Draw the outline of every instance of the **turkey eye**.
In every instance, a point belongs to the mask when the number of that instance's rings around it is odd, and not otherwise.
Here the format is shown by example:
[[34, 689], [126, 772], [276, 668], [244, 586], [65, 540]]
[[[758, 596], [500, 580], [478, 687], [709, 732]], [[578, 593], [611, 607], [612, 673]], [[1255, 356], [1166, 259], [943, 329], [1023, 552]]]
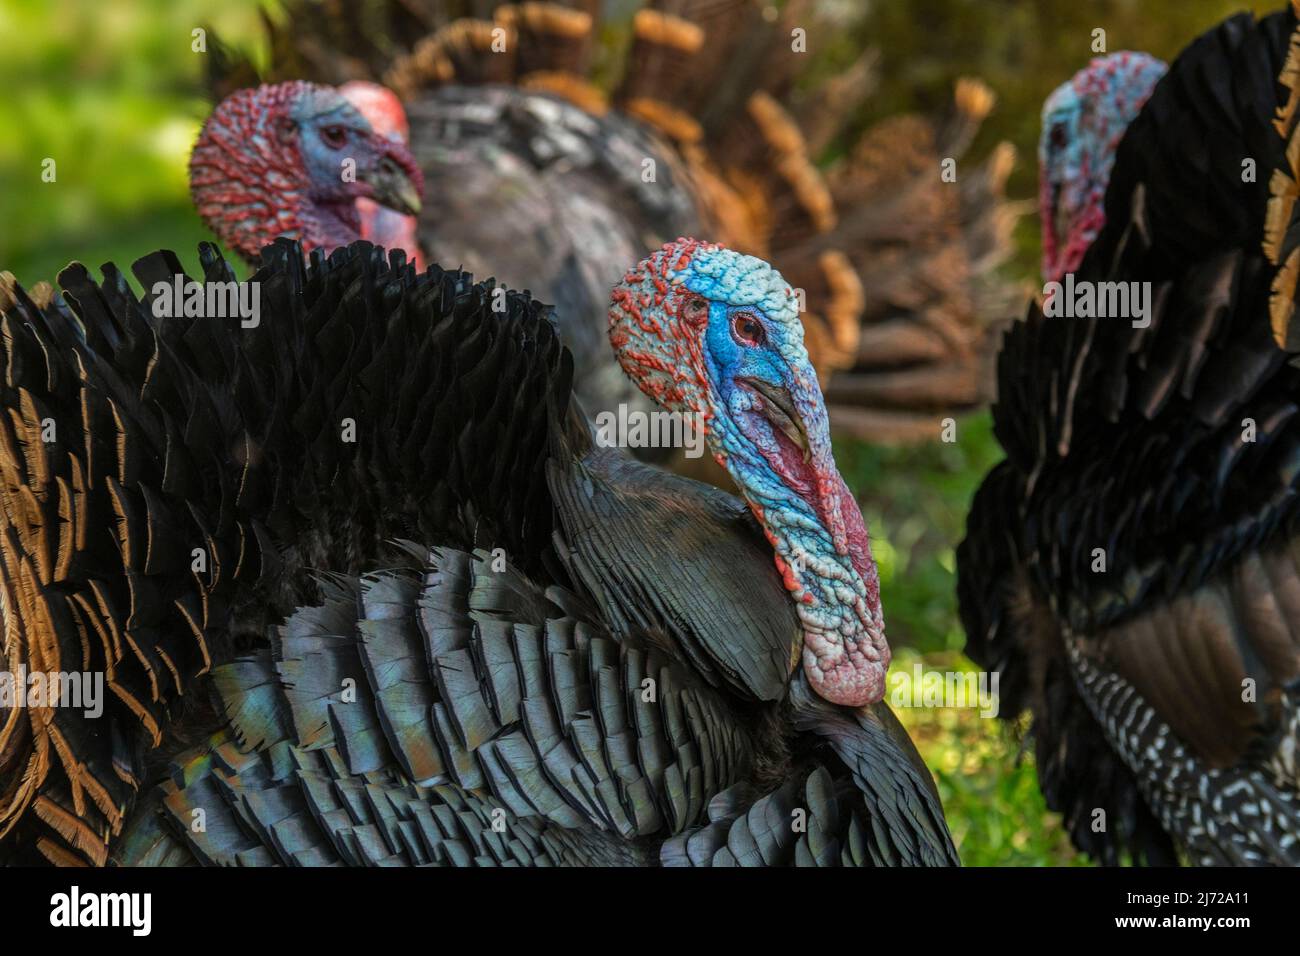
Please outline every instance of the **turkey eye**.
[[753, 347], [759, 346], [763, 344], [765, 333], [762, 325], [753, 314], [741, 312], [732, 317], [732, 331], [735, 338], [740, 344]]
[[320, 134], [322, 139], [326, 145], [332, 148], [339, 148], [345, 145], [347, 137], [345, 129], [341, 126], [331, 125], [322, 128]]
[[1059, 149], [1065, 145], [1066, 137], [1066, 133], [1064, 125], [1058, 123], [1051, 128], [1050, 135], [1050, 141], [1052, 146]]

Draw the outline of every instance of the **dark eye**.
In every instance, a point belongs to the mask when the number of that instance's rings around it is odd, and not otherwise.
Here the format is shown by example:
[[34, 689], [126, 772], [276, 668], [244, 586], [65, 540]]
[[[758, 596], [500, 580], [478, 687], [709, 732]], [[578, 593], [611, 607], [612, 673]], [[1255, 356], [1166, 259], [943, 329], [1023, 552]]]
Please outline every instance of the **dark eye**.
[[1053, 126], [1049, 135], [1051, 144], [1053, 148], [1059, 149], [1065, 146], [1066, 140], [1066, 130], [1063, 124], [1058, 123]]
[[340, 148], [346, 144], [347, 138], [347, 133], [344, 127], [336, 125], [332, 125], [321, 128], [320, 133], [322, 141], [328, 146], [335, 149]]
[[732, 317], [731, 324], [733, 336], [739, 343], [746, 346], [755, 347], [762, 345], [765, 338], [765, 331], [762, 325], [754, 315], [744, 312], [739, 312]]

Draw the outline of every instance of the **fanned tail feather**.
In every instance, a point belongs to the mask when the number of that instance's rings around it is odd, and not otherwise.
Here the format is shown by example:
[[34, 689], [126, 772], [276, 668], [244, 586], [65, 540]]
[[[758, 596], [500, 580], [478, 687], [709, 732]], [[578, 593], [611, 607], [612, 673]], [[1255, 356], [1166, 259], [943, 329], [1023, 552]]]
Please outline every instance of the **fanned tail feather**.
[[[598, 117], [613, 107], [634, 117], [661, 136], [680, 159], [708, 234], [738, 250], [768, 258], [804, 296], [808, 350], [830, 394], [836, 429], [878, 442], [934, 439], [944, 418], [988, 401], [995, 323], [1019, 308], [1026, 294], [996, 273], [1011, 249], [1010, 234], [1025, 207], [1005, 200], [1005, 183], [1015, 153], [1004, 143], [982, 164], [965, 164], [963, 157], [996, 97], [974, 78], [958, 81], [951, 114], [937, 123], [915, 117], [886, 121], [849, 149], [850, 159], [828, 173], [817, 162], [869, 94], [877, 56], [869, 49], [841, 76], [815, 90], [797, 89], [795, 81], [812, 58], [793, 48], [797, 30], [812, 51], [825, 30], [815, 5], [802, 0], [774, 8], [751, 0], [649, 0], [624, 24], [602, 24], [596, 0], [512, 3], [378, 3], [349, 5], [346, 13], [318, 0], [298, 0], [272, 28], [272, 68], [263, 79], [309, 78], [331, 83], [360, 77], [383, 82], [409, 102], [448, 86], [506, 83], [555, 95]], [[956, 185], [939, 181], [943, 158], [963, 161]]]
[[[1300, 226], [1296, 214], [1296, 200], [1300, 193], [1300, 127], [1297, 123], [1297, 108], [1300, 103], [1300, 25], [1291, 32], [1285, 62], [1277, 83], [1287, 90], [1286, 100], [1278, 106], [1274, 126], [1287, 145], [1285, 153], [1286, 168], [1273, 169], [1269, 184], [1269, 196], [1262, 247], [1269, 262], [1278, 267], [1271, 284], [1269, 310], [1271, 327], [1277, 347], [1293, 352], [1300, 351], [1300, 332], [1291, 331], [1297, 285], [1300, 280]], [[1292, 15], [1300, 18], [1300, 0], [1292, 0]]]

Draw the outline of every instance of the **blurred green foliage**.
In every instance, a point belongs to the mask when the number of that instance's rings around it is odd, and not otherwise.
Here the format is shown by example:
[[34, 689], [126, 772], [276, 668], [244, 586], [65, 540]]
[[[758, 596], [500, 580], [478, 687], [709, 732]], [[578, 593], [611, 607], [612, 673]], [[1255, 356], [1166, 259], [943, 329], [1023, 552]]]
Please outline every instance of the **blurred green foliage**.
[[847, 440], [836, 444], [837, 462], [851, 487], [856, 489], [868, 523], [881, 578], [881, 590], [891, 641], [927, 652], [961, 650], [965, 638], [956, 619], [953, 606], [955, 546], [964, 534], [968, 506], [983, 475], [1003, 456], [992, 432], [991, 416], [986, 412], [966, 417], [959, 422], [955, 442], [896, 447], [873, 446]]
[[[155, 248], [169, 247], [193, 264], [197, 242], [211, 238], [190, 207], [186, 177], [188, 152], [209, 106], [203, 91], [204, 54], [192, 51], [193, 29], [205, 26], [258, 59], [259, 0], [0, 0], [0, 235], [0, 265], [28, 285], [52, 278], [72, 258], [94, 267], [111, 259], [124, 264]], [[1197, 34], [1239, 8], [1265, 12], [1283, 7], [1281, 0], [821, 0], [833, 28], [819, 34], [811, 80], [837, 72], [869, 44], [880, 50], [880, 82], [848, 134], [897, 111], [937, 113], [947, 109], [956, 76], [981, 75], [1000, 97], [970, 155], [978, 158], [999, 139], [1014, 142], [1021, 158], [1008, 190], [1014, 197], [1033, 197], [1039, 113], [1044, 97], [1092, 57], [1092, 29], [1105, 28], [1108, 50], [1143, 49], [1168, 59]], [[836, 453], [844, 476], [863, 501], [881, 574], [882, 596], [897, 667], [908, 671], [916, 660], [937, 671], [973, 668], [959, 652], [965, 640], [956, 614], [954, 553], [975, 488], [1000, 455], [987, 412], [960, 421], [956, 443], [894, 449], [839, 442]], [[899, 713], [936, 776], [958, 848], [967, 865], [1014, 864], [1059, 865], [1081, 863], [1038, 791], [1032, 759], [1005, 725], [969, 709], [914, 708]], [[1038, 253], [1037, 221], [1028, 216], [1019, 232], [1020, 250], [1012, 269], [1022, 277], [1035, 276]], [[57, 181], [42, 182], [42, 162], [55, 160]]]
[[[1056, 814], [1048, 813], [1039, 789], [1031, 753], [1021, 753], [1022, 722], [1011, 731], [998, 718], [982, 716], [977, 708], [895, 708], [935, 777], [953, 838], [965, 866], [1086, 866], [1087, 858], [1075, 852]], [[890, 681], [908, 676], [918, 661], [926, 671], [974, 671], [974, 665], [957, 652], [922, 654], [904, 647], [895, 653]]]
[[[219, 4], [182, 0], [149, 0], [135, 3], [88, 0], [0, 0], [0, 131], [0, 256], [0, 268], [14, 272], [24, 284], [50, 279], [74, 257], [93, 267], [111, 259], [126, 263], [154, 249], [168, 246], [193, 262], [198, 241], [212, 238], [194, 213], [188, 197], [187, 164], [189, 151], [209, 107], [202, 94], [203, 54], [192, 51], [193, 29], [207, 26], [253, 47], [260, 28], [257, 0], [224, 0]], [[54, 160], [54, 182], [42, 181], [45, 160]]]

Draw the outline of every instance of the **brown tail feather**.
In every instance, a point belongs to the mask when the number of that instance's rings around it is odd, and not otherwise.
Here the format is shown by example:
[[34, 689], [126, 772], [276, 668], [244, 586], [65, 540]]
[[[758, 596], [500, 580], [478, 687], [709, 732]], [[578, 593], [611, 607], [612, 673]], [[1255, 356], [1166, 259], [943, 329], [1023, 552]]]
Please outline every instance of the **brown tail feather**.
[[997, 95], [980, 79], [961, 76], [955, 83], [953, 96], [954, 108], [945, 122], [940, 125], [936, 133], [935, 142], [936, 149], [942, 156], [960, 158], [965, 155], [984, 120], [996, 105]]
[[631, 49], [616, 100], [624, 109], [657, 126], [673, 140], [695, 142], [702, 136], [712, 138], [725, 131], [736, 116], [743, 114], [755, 91], [784, 95], [804, 60], [791, 48], [790, 31], [798, 21], [807, 19], [808, 0], [794, 0], [776, 20], [772, 5], [751, 0], [651, 0], [633, 17]]
[[411, 99], [421, 91], [452, 83], [466, 84], [510, 82], [514, 78], [517, 34], [512, 26], [495, 21], [466, 18], [454, 21], [419, 42], [409, 54], [398, 59], [383, 76], [383, 82], [404, 99]]
[[603, 116], [609, 109], [609, 101], [607, 96], [599, 87], [577, 74], [566, 71], [550, 71], [538, 70], [519, 78], [518, 85], [523, 89], [546, 92], [566, 100], [583, 110], [595, 116]]
[[817, 369], [823, 385], [827, 384], [835, 371], [851, 367], [857, 358], [862, 330], [861, 317], [865, 302], [865, 291], [861, 279], [848, 256], [839, 250], [824, 250], [812, 262], [793, 260], [784, 273], [790, 282], [805, 291], [807, 301], [813, 303], [819, 311], [807, 311], [803, 318], [809, 352], [820, 357]]
[[633, 39], [626, 72], [615, 100], [624, 111], [648, 123], [675, 142], [696, 143], [702, 138], [703, 132], [699, 124], [684, 108], [683, 102], [689, 88], [693, 65], [706, 42], [706, 32], [697, 22], [650, 8], [638, 11], [633, 20]]
[[716, 162], [736, 201], [748, 208], [760, 235], [745, 237], [746, 241], [731, 240], [745, 251], [778, 259], [780, 251], [834, 228], [836, 220], [835, 203], [823, 175], [809, 159], [801, 132], [785, 110], [771, 95], [760, 92], [752, 94], [743, 113], [735, 117], [719, 139], [727, 144], [725, 150], [716, 150]]
[[471, 4], [460, 0], [364, 0], [358, 3], [341, 0], [286, 0], [278, 17], [260, 12], [270, 51], [268, 68], [260, 72], [246, 56], [215, 41], [207, 59], [209, 93], [217, 102], [236, 90], [264, 82], [304, 79], [337, 86], [352, 80], [378, 81], [397, 59], [409, 53], [412, 44], [456, 18], [469, 15]]
[[567, 2], [530, 2], [496, 5], [491, 18], [463, 18], [452, 21], [415, 44], [411, 51], [394, 59], [383, 74], [383, 81], [406, 99], [446, 84], [515, 83], [525, 88], [546, 90], [569, 99], [580, 107], [599, 113], [608, 108], [605, 94], [587, 80], [594, 44], [599, 3], [595, 0], [571, 0]]
[[[495, 22], [513, 28], [518, 38], [519, 48], [516, 64], [518, 78], [522, 82], [535, 73], [565, 73], [580, 77], [586, 75], [593, 46], [595, 17], [592, 10], [551, 2], [526, 2], [501, 7], [496, 11]], [[587, 2], [588, 8], [598, 5]]]
[[846, 123], [869, 98], [878, 84], [879, 50], [869, 47], [845, 70], [829, 80], [812, 94], [799, 98], [806, 107], [798, 111], [803, 120], [804, 133], [810, 154], [815, 157], [820, 155], [838, 136]]
[[[1279, 135], [1288, 142], [1286, 167], [1274, 169], [1269, 182], [1270, 191], [1262, 247], [1270, 263], [1277, 267], [1271, 286], [1270, 320], [1275, 340], [1279, 348], [1291, 351], [1296, 349], [1300, 338], [1293, 320], [1298, 286], [1300, 282], [1300, 245], [1297, 241], [1297, 198], [1300, 194], [1300, 127], [1296, 123], [1300, 96], [1300, 28], [1291, 34], [1287, 58], [1277, 83], [1288, 90], [1287, 101], [1278, 108], [1274, 124]], [[1294, 16], [1300, 17], [1300, 0], [1291, 0]]]
[[[994, 102], [993, 93], [979, 81], [963, 79], [955, 85], [953, 114], [939, 124], [911, 115], [891, 117], [868, 129], [828, 178], [840, 225], [814, 242], [813, 247], [845, 249], [865, 289], [857, 352], [847, 363], [842, 353], [822, 356], [810, 349], [813, 358], [838, 370], [827, 385], [828, 402], [839, 407], [853, 406], [892, 414], [840, 415], [832, 419], [838, 428], [872, 440], [894, 440], [910, 435], [934, 439], [942, 417], [978, 406], [992, 397], [990, 356], [997, 321], [1012, 313], [1025, 293], [996, 275], [995, 270], [1010, 254], [1012, 230], [1026, 205], [1006, 202], [1005, 183], [1016, 156], [1009, 144], [1000, 144], [983, 164], [956, 164], [956, 182], [945, 182], [940, 174], [944, 159], [961, 160]], [[918, 412], [903, 424], [891, 413]], [[936, 428], [923, 437], [918, 430], [932, 424]]]
[[[999, 145], [981, 165], [961, 161], [997, 97], [979, 80], [963, 78], [955, 85], [952, 111], [939, 123], [915, 116], [894, 116], [867, 130], [837, 167], [823, 173], [815, 160], [841, 133], [873, 87], [877, 54], [868, 49], [844, 73], [810, 90], [796, 90], [794, 80], [814, 60], [825, 31], [810, 0], [793, 0], [774, 16], [773, 5], [752, 0], [648, 0], [631, 20], [628, 40], [598, 36], [599, 0], [513, 3], [380, 0], [367, 18], [352, 12], [337, 16], [335, 0], [290, 0], [290, 22], [298, 5], [335, 26], [279, 32], [275, 57], [311, 70], [325, 69], [324, 36], [336, 37], [342, 64], [328, 64], [332, 71], [370, 69], [406, 99], [448, 83], [508, 82], [558, 95], [596, 116], [614, 106], [661, 133], [682, 159], [710, 237], [770, 260], [805, 295], [808, 349], [830, 392], [868, 411], [836, 419], [837, 426], [873, 441], [915, 437], [945, 414], [985, 401], [991, 322], [1010, 312], [1023, 294], [994, 273], [1011, 249], [1011, 231], [1025, 207], [1005, 200], [1005, 181], [1016, 156], [1008, 144]], [[402, 18], [407, 32], [372, 38], [373, 23]], [[957, 184], [942, 182], [939, 173], [943, 157], [959, 161]], [[416, 21], [437, 29], [417, 41]], [[382, 45], [397, 54], [375, 66]], [[869, 376], [894, 376], [868, 388]], [[907, 401], [917, 414], [899, 418]], [[836, 373], [847, 377], [837, 391]]]

